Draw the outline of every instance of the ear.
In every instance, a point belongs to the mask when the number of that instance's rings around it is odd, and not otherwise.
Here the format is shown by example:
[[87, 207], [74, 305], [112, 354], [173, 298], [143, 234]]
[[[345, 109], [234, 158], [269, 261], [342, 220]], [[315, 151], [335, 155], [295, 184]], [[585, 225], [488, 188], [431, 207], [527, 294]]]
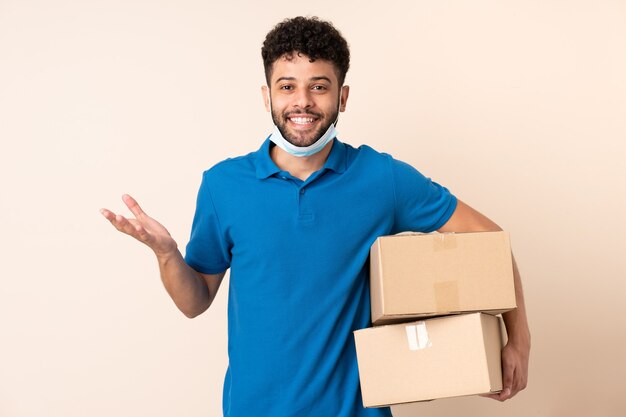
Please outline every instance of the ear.
[[265, 107], [267, 112], [270, 112], [271, 110], [270, 104], [269, 89], [266, 85], [263, 85], [261, 88]]
[[344, 112], [345, 111], [350, 89], [348, 85], [345, 85], [341, 87], [341, 98], [340, 107], [339, 105], [340, 112]]

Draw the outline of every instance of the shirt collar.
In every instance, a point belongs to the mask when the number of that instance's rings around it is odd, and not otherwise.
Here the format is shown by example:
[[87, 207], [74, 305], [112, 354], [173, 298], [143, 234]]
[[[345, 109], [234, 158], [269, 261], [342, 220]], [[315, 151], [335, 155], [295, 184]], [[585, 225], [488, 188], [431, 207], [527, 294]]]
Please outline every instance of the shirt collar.
[[256, 161], [256, 175], [258, 179], [264, 179], [269, 177], [281, 171], [276, 165], [271, 158], [270, 153], [270, 146], [271, 142], [268, 136], [261, 146], [260, 149], [256, 152], [257, 156]]
[[[258, 179], [265, 179], [281, 171], [272, 160], [270, 154], [271, 142], [268, 136], [257, 152], [256, 165], [256, 175]], [[329, 155], [322, 169], [328, 169], [340, 174], [345, 172], [347, 164], [347, 154], [346, 145], [335, 138]]]

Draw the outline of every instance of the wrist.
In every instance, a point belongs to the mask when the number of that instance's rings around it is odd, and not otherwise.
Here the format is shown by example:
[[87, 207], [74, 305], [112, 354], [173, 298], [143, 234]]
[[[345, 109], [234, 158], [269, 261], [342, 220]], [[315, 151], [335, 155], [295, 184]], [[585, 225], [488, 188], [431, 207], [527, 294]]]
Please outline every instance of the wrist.
[[528, 327], [523, 328], [525, 329], [516, 329], [508, 334], [508, 343], [516, 346], [520, 349], [529, 350], [531, 343], [531, 336]]
[[182, 256], [175, 245], [172, 249], [165, 251], [154, 251], [155, 254], [160, 265], [164, 266], [171, 262], [171, 261], [182, 257]]

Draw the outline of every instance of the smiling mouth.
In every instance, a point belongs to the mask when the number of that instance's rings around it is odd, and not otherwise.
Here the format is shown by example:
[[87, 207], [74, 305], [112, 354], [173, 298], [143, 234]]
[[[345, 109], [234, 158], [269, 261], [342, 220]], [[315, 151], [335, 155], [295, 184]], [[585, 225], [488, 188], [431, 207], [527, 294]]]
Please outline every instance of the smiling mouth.
[[298, 128], [305, 129], [312, 128], [314, 124], [321, 119], [321, 115], [316, 114], [312, 112], [304, 111], [300, 111], [298, 112], [292, 112], [285, 115], [286, 120], [290, 123], [293, 128]]
[[309, 117], [303, 117], [295, 116], [293, 117], [289, 117], [288, 119], [293, 123], [299, 125], [307, 125], [313, 123], [316, 119], [317, 118]]

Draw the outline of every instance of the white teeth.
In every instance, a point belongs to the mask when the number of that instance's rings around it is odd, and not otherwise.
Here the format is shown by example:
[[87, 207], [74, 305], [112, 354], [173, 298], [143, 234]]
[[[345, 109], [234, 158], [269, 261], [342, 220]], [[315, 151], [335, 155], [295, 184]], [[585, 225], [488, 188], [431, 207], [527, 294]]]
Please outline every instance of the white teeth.
[[306, 124], [311, 123], [313, 122], [313, 118], [299, 117], [294, 117], [289, 119], [291, 120], [291, 121], [298, 124]]

